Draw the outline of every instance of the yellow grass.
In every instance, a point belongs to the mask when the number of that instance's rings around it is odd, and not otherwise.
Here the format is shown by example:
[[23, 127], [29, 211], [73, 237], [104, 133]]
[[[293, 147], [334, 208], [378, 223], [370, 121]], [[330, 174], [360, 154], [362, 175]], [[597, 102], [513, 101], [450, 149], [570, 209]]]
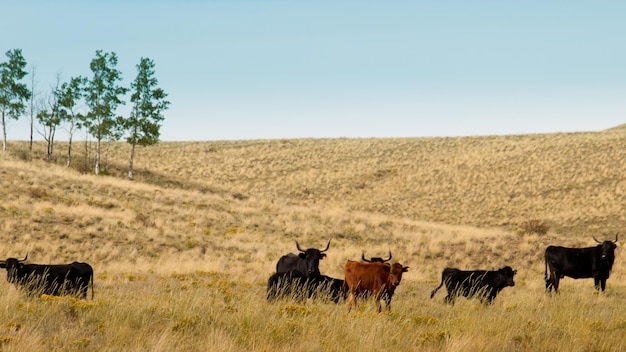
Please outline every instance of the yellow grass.
[[[591, 246], [595, 237], [622, 235], [626, 216], [626, 130], [616, 129], [604, 132], [491, 137], [390, 139], [324, 139], [164, 143], [138, 151], [134, 181], [125, 180], [129, 145], [112, 142], [105, 147], [105, 168], [110, 177], [80, 173], [90, 164], [83, 142], [75, 143], [74, 168], [63, 168], [65, 145], [56, 146], [55, 165], [41, 162], [45, 146], [39, 142], [31, 156], [24, 142], [9, 141], [9, 153], [0, 159], [0, 226], [4, 239], [0, 244], [0, 257], [23, 257], [28, 251], [30, 263], [90, 262], [95, 269], [96, 299], [84, 301], [65, 297], [28, 297], [0, 279], [0, 351], [173, 351], [293, 351], [396, 351], [625, 350], [622, 336], [626, 331], [626, 279], [619, 244], [616, 263], [605, 294], [595, 294], [592, 280], [563, 279], [559, 297], [546, 296], [543, 279], [543, 251], [547, 245]], [[391, 313], [376, 314], [372, 302], [362, 303], [359, 311], [349, 313], [343, 304], [265, 300], [265, 284], [281, 255], [295, 250], [295, 240], [305, 247], [321, 247], [333, 236], [327, 259], [320, 263], [322, 273], [341, 278], [345, 260], [360, 258], [363, 249], [370, 256], [384, 256], [390, 248], [395, 259], [410, 268], [393, 299]], [[496, 269], [506, 264], [518, 270], [515, 287], [503, 290], [492, 306], [481, 306], [477, 300], [459, 299], [454, 307], [443, 305], [444, 289], [431, 301], [429, 292], [438, 285], [443, 267]], [[523, 234], [521, 223], [535, 218], [550, 226], [547, 234]]]

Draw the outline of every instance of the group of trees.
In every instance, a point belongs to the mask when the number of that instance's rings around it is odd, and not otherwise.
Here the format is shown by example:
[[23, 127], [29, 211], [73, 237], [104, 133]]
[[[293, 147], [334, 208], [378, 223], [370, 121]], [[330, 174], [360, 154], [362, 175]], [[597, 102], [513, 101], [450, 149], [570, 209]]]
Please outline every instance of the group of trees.
[[[126, 139], [131, 146], [128, 178], [133, 180], [133, 166], [135, 147], [153, 145], [159, 141], [161, 123], [170, 102], [166, 100], [167, 94], [158, 85], [155, 75], [155, 64], [150, 58], [142, 58], [137, 66], [137, 76], [128, 88], [120, 86], [121, 73], [117, 68], [117, 56], [114, 52], [106, 53], [98, 50], [90, 65], [92, 77], [73, 77], [62, 83], [60, 76], [47, 99], [36, 107], [34, 101], [34, 68], [31, 74], [31, 88], [22, 82], [28, 74], [25, 70], [26, 62], [20, 48], [5, 52], [8, 60], [0, 63], [0, 109], [3, 134], [3, 154], [7, 148], [6, 123], [8, 118], [16, 120], [30, 112], [31, 144], [32, 149], [33, 119], [37, 120], [43, 129], [40, 133], [47, 143], [47, 161], [51, 157], [54, 145], [54, 139], [57, 128], [63, 126], [69, 134], [67, 165], [71, 166], [72, 138], [77, 130], [83, 129], [95, 139], [95, 173], [100, 174], [101, 146], [102, 141]], [[128, 116], [116, 116], [117, 107], [126, 103], [121, 98], [130, 91], [131, 110]], [[78, 108], [81, 101], [86, 108]]]

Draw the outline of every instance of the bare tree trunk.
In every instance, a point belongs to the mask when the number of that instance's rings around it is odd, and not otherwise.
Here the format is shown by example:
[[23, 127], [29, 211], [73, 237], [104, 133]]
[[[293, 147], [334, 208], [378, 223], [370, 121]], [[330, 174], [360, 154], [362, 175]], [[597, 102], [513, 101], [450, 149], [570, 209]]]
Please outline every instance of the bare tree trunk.
[[133, 166], [135, 150], [135, 143], [132, 143], [131, 146], [130, 162], [129, 169], [128, 179], [131, 180], [133, 180], [134, 175], [133, 174]]
[[89, 168], [90, 163], [89, 156], [89, 150], [90, 152], [89, 143], [89, 135], [90, 134], [86, 133], [85, 140], [85, 151], [84, 168], [85, 172], [90, 169]]
[[100, 171], [100, 155], [101, 149], [100, 151], [101, 145], [101, 138], [97, 138], [96, 142], [96, 146], [95, 165], [95, 174], [98, 175], [99, 175]]
[[46, 162], [50, 162], [51, 158], [51, 142], [48, 137], [46, 140], [47, 142], [47, 149]]
[[51, 157], [53, 152], [53, 144], [54, 140], [55, 130], [53, 127], [50, 127], [47, 138], [46, 137], [47, 145], [47, 152], [46, 161], [49, 162], [51, 161]]
[[34, 106], [35, 92], [35, 84], [36, 68], [33, 66], [31, 66], [31, 87], [30, 110], [30, 136], [29, 151], [32, 155], [33, 140], [34, 120], [35, 110]]
[[5, 114], [3, 110], [2, 112], [2, 120], [3, 138], [3, 153], [6, 153], [6, 127]]
[[[75, 131], [75, 126], [74, 117], [70, 120], [70, 126], [68, 131], [69, 137], [67, 153], [67, 167], [71, 167], [72, 155], [71, 156], [73, 135]], [[72, 110], [71, 112], [72, 116], [75, 116], [74, 112]]]
[[71, 157], [72, 139], [72, 135], [70, 132], [68, 146], [67, 163], [67, 167], [71, 167]]

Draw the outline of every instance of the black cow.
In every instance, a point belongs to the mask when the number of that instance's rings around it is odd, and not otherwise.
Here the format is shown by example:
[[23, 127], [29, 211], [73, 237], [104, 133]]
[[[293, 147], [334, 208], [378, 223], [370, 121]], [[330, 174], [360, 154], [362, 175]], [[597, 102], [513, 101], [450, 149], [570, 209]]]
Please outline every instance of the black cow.
[[389, 257], [385, 259], [380, 257], [372, 257], [369, 259], [367, 259], [364, 255], [364, 250], [362, 253], [362, 258], [361, 258], [363, 262], [370, 262], [368, 263], [377, 262], [384, 263], [388, 262], [392, 259], [392, 255], [390, 249], [389, 252]]
[[431, 300], [445, 282], [448, 293], [444, 300], [446, 303], [453, 304], [456, 297], [461, 295], [468, 298], [474, 297], [478, 297], [482, 303], [492, 303], [500, 291], [506, 287], [515, 285], [513, 278], [517, 271], [508, 266], [506, 266], [496, 271], [476, 270], [470, 271], [466, 271], [453, 268], [447, 268], [443, 270], [441, 284], [431, 292]]
[[296, 242], [297, 249], [301, 252], [297, 255], [292, 253], [282, 256], [279, 260], [276, 267], [276, 273], [286, 273], [292, 271], [297, 271], [308, 277], [312, 275], [320, 275], [319, 266], [319, 261], [326, 257], [325, 251], [329, 248], [332, 237], [328, 242], [326, 248], [319, 250], [314, 248], [310, 248], [305, 250], [301, 249], [297, 241]]
[[347, 287], [344, 287], [344, 280], [334, 278], [324, 275], [312, 275], [307, 277], [297, 270], [285, 273], [275, 273], [269, 278], [267, 286], [267, 300], [273, 300], [283, 297], [289, 297], [301, 301], [307, 298], [318, 298], [331, 300], [336, 303], [346, 298], [348, 293]]
[[28, 256], [23, 259], [9, 258], [0, 262], [0, 268], [5, 268], [7, 271], [7, 281], [14, 284], [18, 287], [25, 287], [27, 291], [35, 291], [43, 294], [56, 295], [68, 294], [75, 295], [84, 299], [87, 297], [89, 283], [91, 280], [92, 300], [94, 296], [93, 285], [93, 269], [89, 264], [85, 263], [74, 262], [70, 264], [47, 265], [33, 264], [24, 264]]
[[[552, 288], [557, 293], [560, 279], [566, 276], [576, 279], [583, 278], [593, 278], [596, 290], [600, 289], [604, 292], [606, 285], [606, 281], [609, 277], [615, 259], [614, 252], [617, 240], [617, 234], [615, 241], [608, 240], [601, 242], [592, 236], [592, 237], [599, 245], [594, 247], [578, 248], [571, 248], [556, 246], [547, 246], [545, 253], [545, 279], [547, 292], [551, 292]], [[548, 268], [550, 272], [548, 275]]]

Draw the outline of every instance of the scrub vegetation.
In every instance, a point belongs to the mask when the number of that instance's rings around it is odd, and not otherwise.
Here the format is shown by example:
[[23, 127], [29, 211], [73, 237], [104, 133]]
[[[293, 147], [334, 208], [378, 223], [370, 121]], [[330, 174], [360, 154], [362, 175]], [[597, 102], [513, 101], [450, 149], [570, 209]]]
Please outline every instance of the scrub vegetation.
[[[626, 129], [618, 128], [603, 132], [479, 137], [380, 139], [306, 139], [197, 142], [167, 142], [136, 150], [133, 181], [128, 181], [128, 146], [125, 142], [103, 143], [101, 176], [92, 175], [93, 145], [75, 141], [71, 169], [62, 153], [48, 161], [45, 142], [35, 143], [31, 155], [27, 142], [9, 141], [10, 147], [0, 161], [0, 258], [27, 256], [30, 263], [68, 263], [75, 260], [89, 262], [95, 270], [95, 300], [78, 300], [70, 297], [28, 296], [0, 278], [0, 351], [382, 351], [519, 351], [617, 351], [626, 349], [626, 266], [621, 257], [626, 219]], [[360, 260], [362, 250], [369, 256], [385, 256], [390, 248], [394, 260], [410, 267], [395, 293], [391, 311], [378, 314], [371, 299], [350, 312], [345, 305], [315, 301], [265, 300], [265, 285], [281, 255], [296, 251], [295, 239], [304, 247], [324, 247], [329, 237], [334, 237], [319, 270], [324, 274], [342, 279], [345, 260]], [[591, 236], [613, 239], [620, 234], [614, 269], [604, 294], [596, 294], [592, 279], [563, 279], [558, 296], [545, 294], [543, 252], [551, 244], [579, 247], [596, 245]], [[494, 270], [507, 265], [517, 270], [516, 286], [504, 289], [490, 306], [460, 297], [454, 306], [442, 304], [445, 293], [429, 298], [445, 267]]]

